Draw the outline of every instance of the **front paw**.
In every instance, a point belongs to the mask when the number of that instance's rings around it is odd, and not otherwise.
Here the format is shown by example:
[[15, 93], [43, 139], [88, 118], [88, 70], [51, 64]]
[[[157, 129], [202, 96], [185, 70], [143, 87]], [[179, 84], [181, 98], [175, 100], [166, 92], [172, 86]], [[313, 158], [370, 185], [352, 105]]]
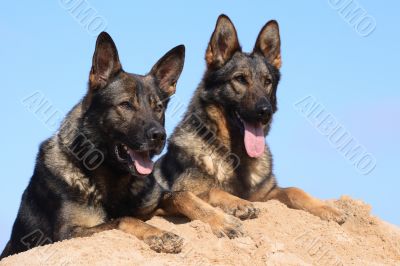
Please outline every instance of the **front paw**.
[[311, 210], [310, 212], [324, 220], [328, 221], [332, 221], [336, 222], [341, 225], [345, 222], [346, 218], [345, 214], [340, 210], [334, 207], [332, 207], [328, 205], [321, 205]]
[[151, 249], [157, 252], [170, 253], [177, 253], [181, 252], [183, 244], [183, 239], [177, 235], [170, 232], [167, 232], [163, 231], [159, 234], [156, 234], [147, 236], [144, 238], [144, 242], [148, 244]]
[[221, 212], [218, 218], [214, 219], [211, 221], [209, 223], [214, 234], [218, 237], [228, 237], [232, 239], [235, 238], [240, 237], [245, 235], [243, 227], [241, 221], [235, 217], [231, 215]]
[[225, 212], [234, 216], [242, 220], [251, 219], [257, 218], [260, 212], [260, 209], [254, 206], [254, 204], [248, 201], [244, 200], [239, 200], [241, 201], [236, 201], [229, 205], [230, 206], [225, 206], [222, 208]]

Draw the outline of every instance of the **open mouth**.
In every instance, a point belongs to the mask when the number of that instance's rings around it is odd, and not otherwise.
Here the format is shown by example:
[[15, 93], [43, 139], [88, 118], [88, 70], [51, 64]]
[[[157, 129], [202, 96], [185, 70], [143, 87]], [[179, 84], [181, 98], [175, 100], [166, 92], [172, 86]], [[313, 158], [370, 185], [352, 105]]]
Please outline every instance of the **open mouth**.
[[244, 142], [246, 151], [249, 156], [249, 157], [256, 158], [260, 157], [264, 154], [265, 146], [265, 140], [263, 124], [260, 122], [253, 123], [247, 122], [240, 116], [238, 112], [234, 112], [239, 121], [243, 127], [244, 131]]
[[145, 176], [149, 175], [152, 172], [154, 164], [150, 157], [150, 151], [136, 151], [128, 147], [127, 145], [120, 143], [115, 146], [115, 153], [118, 160], [123, 163], [127, 164], [129, 169], [130, 173], [134, 175]]

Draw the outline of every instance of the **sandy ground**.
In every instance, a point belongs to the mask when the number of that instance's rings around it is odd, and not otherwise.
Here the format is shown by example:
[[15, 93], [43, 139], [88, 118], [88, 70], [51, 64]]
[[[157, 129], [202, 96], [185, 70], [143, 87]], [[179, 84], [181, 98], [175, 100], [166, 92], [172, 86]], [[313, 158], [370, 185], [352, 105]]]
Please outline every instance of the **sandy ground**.
[[68, 240], [37, 248], [28, 251], [2, 260], [1, 265], [149, 265], [194, 265], [198, 266], [209, 265], [294, 265], [400, 265], [400, 229], [377, 218], [370, 215], [370, 207], [362, 202], [353, 200], [347, 197], [340, 198], [342, 199], [330, 202], [345, 212], [347, 216], [346, 222], [341, 225], [331, 222], [323, 221], [317, 217], [302, 211], [289, 209], [284, 205], [276, 201], [256, 204], [262, 210], [259, 218], [243, 222], [248, 236], [234, 239], [218, 238], [213, 235], [209, 226], [199, 221], [191, 221], [182, 220], [177, 223], [173, 223], [160, 217], [154, 217], [149, 223], [182, 236], [185, 240], [183, 249], [180, 254], [167, 254], [157, 253], [149, 249], [147, 245], [134, 237], [116, 230], [100, 233], [91, 237]]

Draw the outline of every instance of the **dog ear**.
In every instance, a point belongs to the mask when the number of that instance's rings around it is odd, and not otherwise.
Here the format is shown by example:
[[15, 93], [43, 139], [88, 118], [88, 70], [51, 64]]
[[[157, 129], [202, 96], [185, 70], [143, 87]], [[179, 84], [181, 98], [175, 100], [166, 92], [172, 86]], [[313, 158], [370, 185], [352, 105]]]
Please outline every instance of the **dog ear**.
[[271, 20], [263, 27], [259, 34], [254, 48], [253, 53], [258, 53], [266, 57], [269, 62], [277, 68], [280, 69], [282, 62], [281, 63], [280, 43], [280, 39], [279, 28], [278, 24], [275, 20]]
[[214, 31], [209, 42], [205, 57], [207, 64], [208, 68], [217, 68], [222, 66], [232, 57], [234, 53], [241, 50], [237, 35], [236, 29], [230, 19], [225, 15], [219, 15]]
[[111, 78], [117, 74], [122, 68], [120, 63], [118, 54], [116, 46], [111, 37], [107, 32], [103, 32], [99, 34], [96, 42], [96, 46], [92, 61], [92, 65], [90, 73], [89, 81], [89, 85], [90, 89], [97, 89], [105, 87]]
[[160, 59], [158, 61], [153, 67], [149, 73], [154, 76], [158, 82], [160, 88], [168, 97], [175, 93], [176, 88], [176, 84], [181, 73], [183, 69], [185, 56], [185, 45], [179, 45], [169, 51]]

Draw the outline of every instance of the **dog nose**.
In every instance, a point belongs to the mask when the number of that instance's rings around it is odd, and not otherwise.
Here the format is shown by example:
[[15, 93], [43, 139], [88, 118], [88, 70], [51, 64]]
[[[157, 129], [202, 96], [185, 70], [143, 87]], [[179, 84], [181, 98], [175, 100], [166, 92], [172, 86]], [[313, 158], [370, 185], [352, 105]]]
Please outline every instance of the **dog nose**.
[[156, 127], [153, 127], [148, 130], [148, 137], [149, 141], [150, 141], [154, 143], [160, 143], [165, 141], [166, 139], [166, 134], [164, 129]]
[[268, 114], [269, 114], [269, 107], [267, 106], [263, 106], [259, 108], [258, 111], [258, 115], [259, 117], [263, 117]]
[[256, 106], [256, 111], [258, 119], [260, 122], [267, 123], [272, 113], [272, 109], [270, 103], [269, 105], [269, 102], [262, 101], [264, 102], [259, 102]]

